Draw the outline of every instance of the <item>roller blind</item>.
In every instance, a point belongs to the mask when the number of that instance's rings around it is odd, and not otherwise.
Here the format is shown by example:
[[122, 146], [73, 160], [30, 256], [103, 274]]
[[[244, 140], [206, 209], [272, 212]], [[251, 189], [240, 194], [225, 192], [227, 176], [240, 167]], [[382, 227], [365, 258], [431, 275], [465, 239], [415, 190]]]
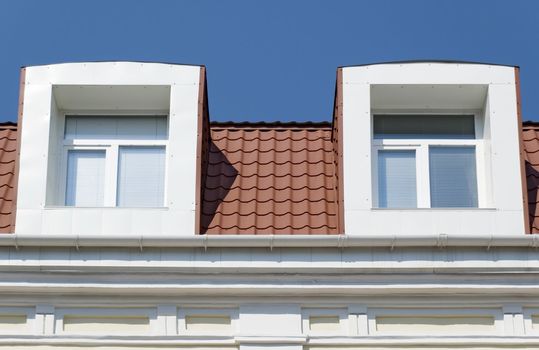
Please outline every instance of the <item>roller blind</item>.
[[475, 124], [473, 115], [375, 115], [373, 118], [373, 135], [375, 139], [471, 139], [475, 139]]
[[69, 150], [68, 155], [66, 190], [65, 205], [70, 206], [103, 206], [104, 194], [105, 154], [105, 150]]
[[165, 154], [165, 147], [135, 147], [121, 146], [119, 150], [118, 179], [117, 184], [117, 205], [125, 207], [160, 207], [164, 205]]
[[387, 151], [385, 150], [378, 153], [378, 167], [379, 207], [384, 208], [413, 208], [417, 207], [416, 181], [416, 166], [415, 151], [409, 150]]
[[94, 139], [101, 140], [105, 139], [118, 140], [164, 140], [168, 139], [168, 125], [166, 116], [70, 116], [66, 116], [64, 139]]
[[446, 147], [430, 146], [429, 151], [430, 183], [431, 203], [431, 207], [477, 207], [478, 205], [475, 146], [457, 147]]

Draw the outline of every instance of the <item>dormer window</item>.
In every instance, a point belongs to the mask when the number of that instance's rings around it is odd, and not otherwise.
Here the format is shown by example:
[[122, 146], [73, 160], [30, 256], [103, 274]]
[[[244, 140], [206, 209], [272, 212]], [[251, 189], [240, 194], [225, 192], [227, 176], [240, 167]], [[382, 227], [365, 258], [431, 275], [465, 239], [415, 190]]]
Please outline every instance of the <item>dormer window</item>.
[[477, 168], [482, 165], [478, 162], [477, 149], [482, 143], [476, 136], [476, 117], [472, 115], [453, 115], [391, 114], [391, 115], [373, 115], [373, 151], [376, 173], [374, 191], [375, 204], [380, 208], [477, 208], [479, 204]]
[[165, 202], [165, 157], [168, 138], [167, 116], [66, 116], [63, 143], [64, 152], [62, 164], [65, 171], [65, 186], [61, 186], [59, 196], [64, 198], [65, 206], [86, 207], [163, 207]]

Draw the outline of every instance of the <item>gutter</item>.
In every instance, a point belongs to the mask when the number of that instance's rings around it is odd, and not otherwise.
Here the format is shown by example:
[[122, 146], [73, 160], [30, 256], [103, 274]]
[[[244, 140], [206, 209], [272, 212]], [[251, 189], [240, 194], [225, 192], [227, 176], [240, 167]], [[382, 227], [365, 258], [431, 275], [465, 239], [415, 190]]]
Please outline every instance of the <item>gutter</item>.
[[359, 235], [242, 235], [212, 236], [208, 235], [198, 236], [181, 236], [148, 234], [136, 235], [65, 235], [43, 234], [6, 234], [0, 236], [0, 247], [76, 247], [113, 247], [166, 248], [170, 247], [179, 248], [219, 248], [223, 247], [266, 248], [283, 248], [287, 247], [306, 248], [325, 247], [330, 248], [385, 247], [393, 249], [399, 247], [483, 247], [489, 249], [493, 247], [522, 247], [539, 248], [539, 236], [533, 235], [466, 235], [462, 234], [454, 235], [443, 234], [435, 235], [375, 235], [369, 234]]

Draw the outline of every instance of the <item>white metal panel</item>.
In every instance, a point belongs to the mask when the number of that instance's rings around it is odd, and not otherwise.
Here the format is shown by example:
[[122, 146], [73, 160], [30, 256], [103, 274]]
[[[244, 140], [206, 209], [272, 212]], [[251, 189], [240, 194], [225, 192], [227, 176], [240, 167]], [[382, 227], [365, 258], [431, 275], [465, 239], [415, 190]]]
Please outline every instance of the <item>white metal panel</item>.
[[[345, 213], [346, 230], [348, 234], [386, 234], [390, 233], [407, 234], [437, 233], [446, 234], [510, 234], [519, 235], [524, 233], [524, 222], [518, 146], [519, 134], [516, 112], [515, 75], [512, 67], [471, 64], [443, 63], [406, 63], [400, 64], [386, 64], [343, 68], [343, 118]], [[483, 133], [485, 144], [484, 169], [478, 166], [478, 175], [489, 178], [479, 179], [481, 203], [494, 210], [483, 210], [471, 209], [467, 211], [439, 210], [393, 211], [373, 210], [373, 188], [376, 174], [371, 164], [371, 103], [385, 107], [383, 101], [373, 100], [371, 87], [384, 84], [397, 91], [396, 85], [410, 86], [416, 84], [430, 85], [434, 88], [452, 85], [457, 87], [467, 85], [466, 89], [488, 84], [487, 102], [484, 108], [485, 114]], [[433, 107], [463, 109], [458, 100], [470, 108], [482, 104], [484, 88], [480, 88], [471, 95], [454, 94], [455, 106], [440, 103]], [[396, 105], [402, 101], [390, 96]], [[421, 106], [417, 102], [414, 106], [416, 113]]]
[[484, 64], [444, 63], [432, 62], [430, 63], [412, 63], [378, 64], [365, 66], [351, 67], [344, 68], [345, 71], [349, 71], [346, 82], [356, 84], [470, 84], [474, 85], [483, 84], [510, 84], [514, 83], [514, 67], [498, 66]]
[[[189, 235], [194, 234], [194, 217], [198, 97], [200, 72], [200, 66], [185, 66], [155, 63], [123, 62], [101, 62], [97, 63], [74, 63], [45, 66], [27, 67], [23, 111], [21, 157], [18, 192], [17, 233], [43, 233], [45, 222], [49, 230], [61, 216], [56, 212], [49, 217], [48, 211], [44, 209], [46, 203], [47, 175], [53, 178], [58, 176], [58, 169], [47, 173], [47, 165], [56, 162], [52, 157], [58, 157], [58, 151], [49, 145], [49, 130], [51, 125], [55, 128], [51, 134], [61, 135], [63, 124], [51, 124], [51, 113], [56, 118], [62, 111], [53, 111], [54, 97], [51, 86], [113, 86], [117, 87], [136, 86], [166, 86], [170, 91], [170, 105], [166, 108], [170, 119], [169, 126], [170, 144], [167, 150], [168, 173], [166, 182], [168, 211], [158, 213], [161, 224], [155, 226], [152, 233], [169, 233]], [[118, 218], [112, 207], [113, 214], [104, 216], [103, 210], [97, 210], [90, 214], [73, 212], [71, 234], [113, 232], [117, 226], [112, 222]], [[130, 110], [129, 113], [140, 114], [141, 110]], [[132, 108], [141, 107], [132, 104]], [[51, 158], [49, 162], [49, 147]], [[179, 231], [178, 227], [185, 228]]]

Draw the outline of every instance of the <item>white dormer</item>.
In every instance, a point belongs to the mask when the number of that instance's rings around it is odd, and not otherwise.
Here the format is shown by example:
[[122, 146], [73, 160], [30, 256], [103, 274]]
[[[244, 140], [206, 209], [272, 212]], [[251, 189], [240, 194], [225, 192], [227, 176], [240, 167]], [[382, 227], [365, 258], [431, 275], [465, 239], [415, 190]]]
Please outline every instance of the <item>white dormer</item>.
[[197, 133], [201, 76], [201, 67], [155, 63], [121, 62], [101, 62], [97, 63], [74, 63], [29, 67], [25, 68], [23, 111], [19, 126], [22, 130], [16, 226], [16, 233], [73, 234], [159, 234], [193, 235], [195, 230], [195, 216]]
[[395, 63], [342, 68], [345, 213], [347, 234], [519, 234], [525, 233], [525, 223], [519, 143], [519, 121], [517, 113], [516, 73], [514, 67], [481, 64], [426, 62], [422, 63]]

